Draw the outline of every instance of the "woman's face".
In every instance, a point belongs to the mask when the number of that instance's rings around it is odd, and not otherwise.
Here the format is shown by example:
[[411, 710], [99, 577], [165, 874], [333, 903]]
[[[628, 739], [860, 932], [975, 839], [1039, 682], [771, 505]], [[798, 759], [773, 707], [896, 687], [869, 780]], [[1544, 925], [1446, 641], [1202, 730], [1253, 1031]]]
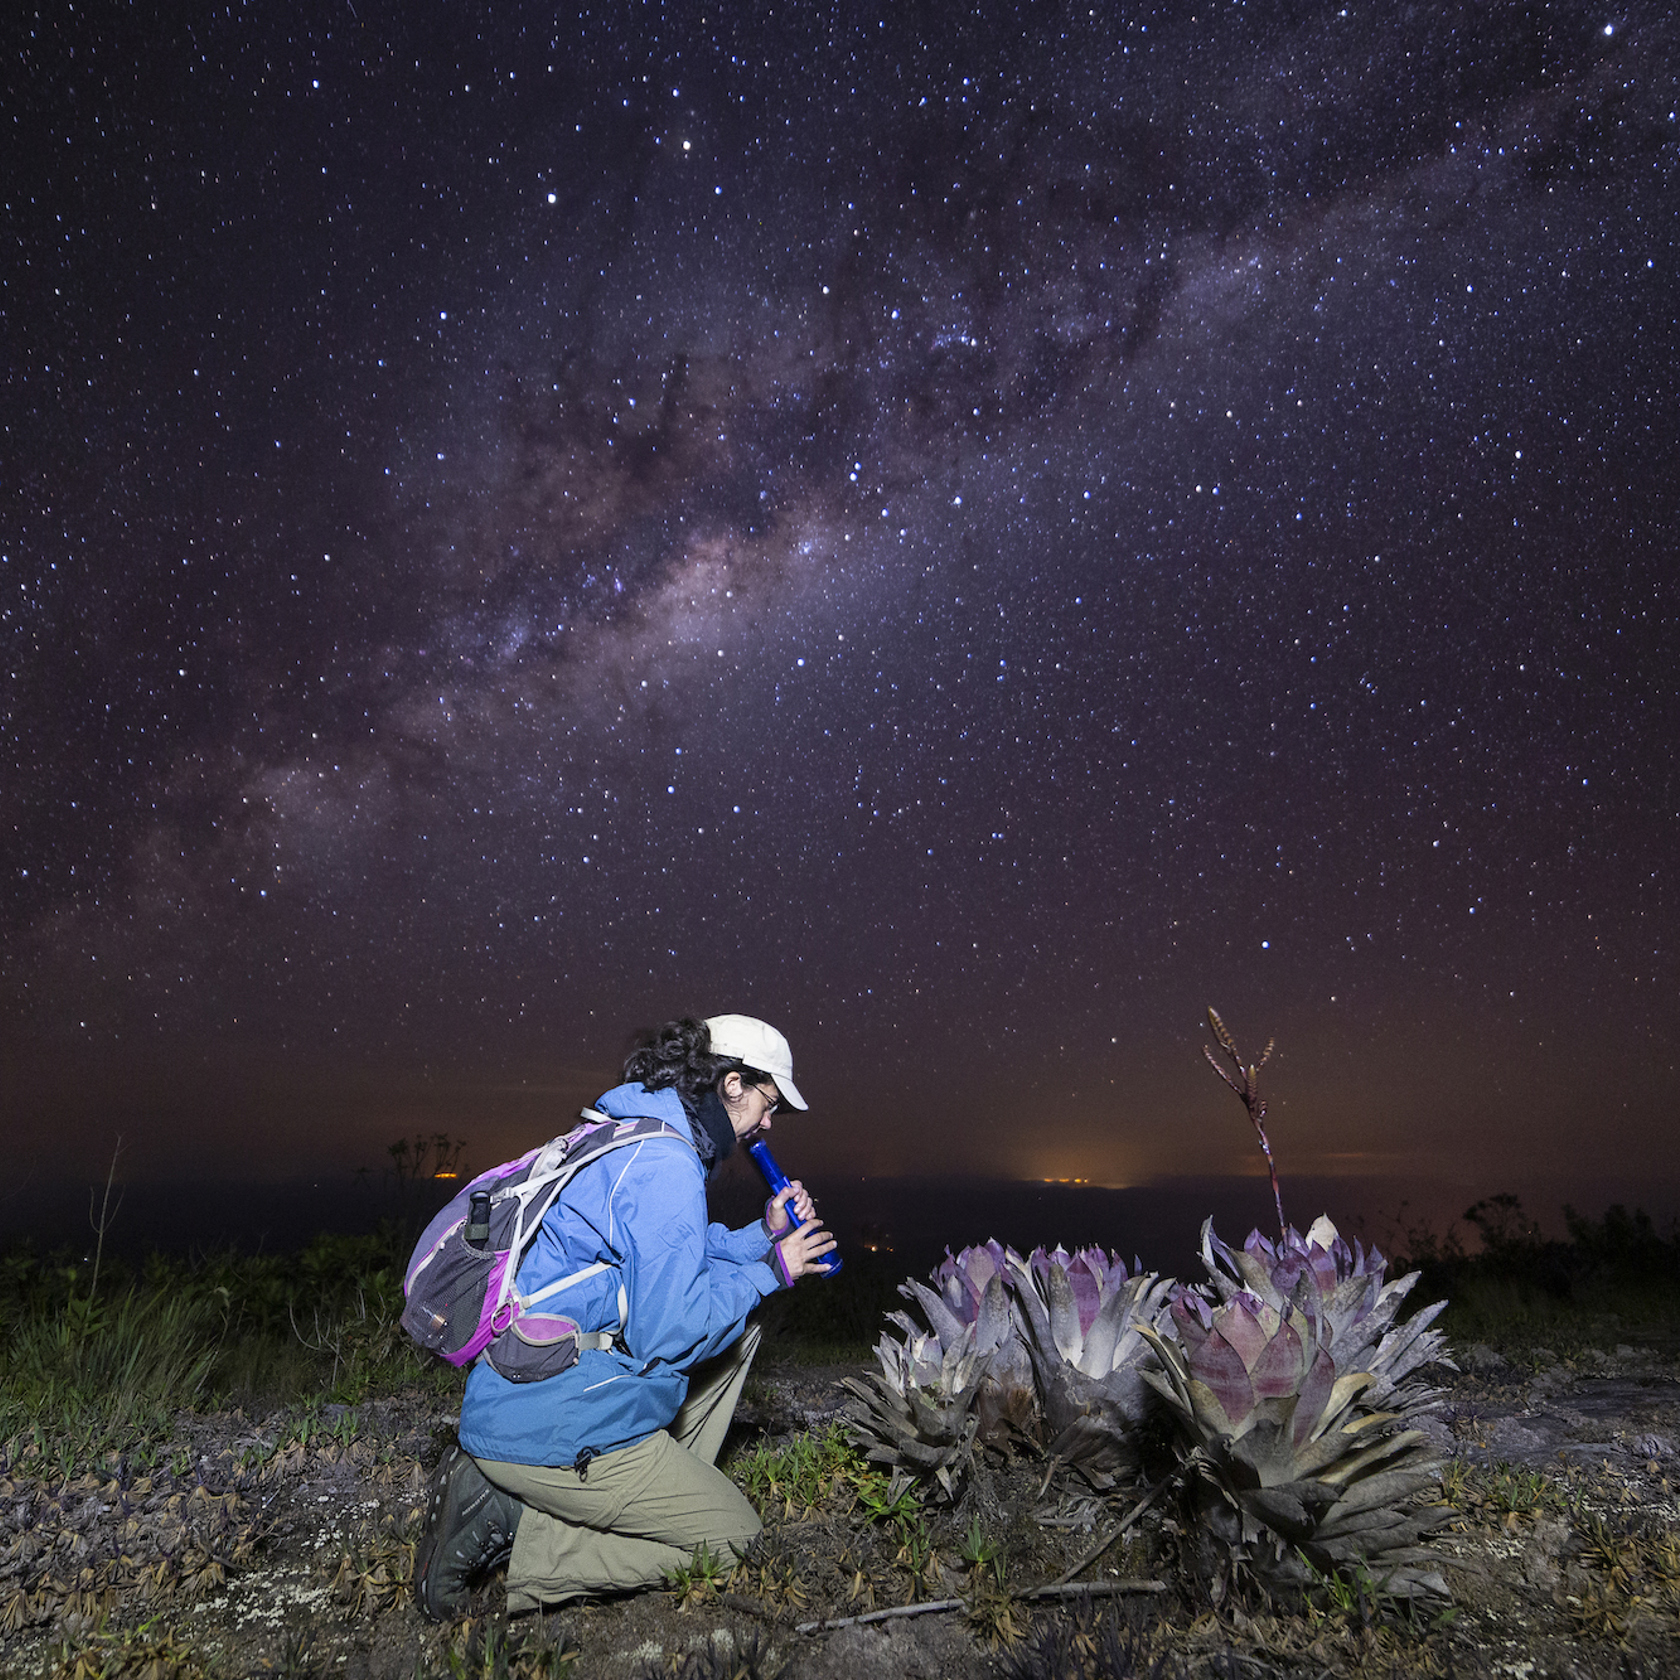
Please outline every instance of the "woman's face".
[[772, 1080], [764, 1078], [757, 1084], [746, 1083], [738, 1072], [731, 1072], [724, 1080], [721, 1096], [737, 1139], [742, 1141], [771, 1128], [771, 1117], [781, 1100], [779, 1091]]

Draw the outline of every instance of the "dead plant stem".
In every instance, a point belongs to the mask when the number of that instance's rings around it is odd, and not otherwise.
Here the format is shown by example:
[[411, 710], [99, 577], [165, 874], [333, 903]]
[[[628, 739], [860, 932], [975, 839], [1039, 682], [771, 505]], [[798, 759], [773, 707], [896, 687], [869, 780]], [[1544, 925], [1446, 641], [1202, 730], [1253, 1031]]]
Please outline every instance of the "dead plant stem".
[[1093, 1563], [1130, 1529], [1176, 1479], [1176, 1473], [1165, 1476], [1124, 1518], [1114, 1531], [1082, 1557], [1054, 1582], [1042, 1591], [1049, 1593], [1066, 1586], [1087, 1567]]
[[1018, 1595], [1022, 1600], [1038, 1600], [1084, 1596], [1105, 1596], [1125, 1593], [1154, 1594], [1168, 1591], [1167, 1583], [1152, 1579], [1130, 1578], [1100, 1583], [1079, 1583], [1047, 1585]]
[[[967, 1608], [967, 1601], [962, 1598], [948, 1598], [895, 1607], [843, 1618], [828, 1619], [799, 1624], [796, 1631], [807, 1634], [832, 1631], [847, 1627]], [[1152, 1580], [1129, 1579], [1103, 1583], [1070, 1585], [1057, 1583], [1011, 1595], [1018, 1601], [1085, 1596], [1110, 1596], [1126, 1593], [1159, 1593], [1167, 1590], [1166, 1583]]]

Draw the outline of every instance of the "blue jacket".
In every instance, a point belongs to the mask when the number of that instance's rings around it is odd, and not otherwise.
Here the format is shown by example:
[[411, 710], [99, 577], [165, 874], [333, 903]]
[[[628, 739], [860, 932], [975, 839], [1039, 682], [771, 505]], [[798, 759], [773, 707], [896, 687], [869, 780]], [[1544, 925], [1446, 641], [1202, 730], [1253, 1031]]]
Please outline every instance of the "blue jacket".
[[672, 1422], [686, 1395], [690, 1369], [736, 1340], [750, 1311], [780, 1286], [767, 1260], [770, 1244], [761, 1224], [734, 1231], [706, 1221], [705, 1176], [677, 1093], [629, 1083], [607, 1092], [595, 1106], [615, 1119], [657, 1115], [681, 1135], [653, 1137], [611, 1152], [579, 1171], [544, 1219], [516, 1277], [523, 1294], [603, 1260], [611, 1269], [550, 1299], [546, 1309], [572, 1317], [586, 1332], [616, 1327], [620, 1283], [628, 1301], [622, 1349], [585, 1350], [572, 1368], [539, 1383], [512, 1384], [481, 1359], [469, 1373], [460, 1423], [460, 1442], [476, 1458], [559, 1467], [635, 1444]]

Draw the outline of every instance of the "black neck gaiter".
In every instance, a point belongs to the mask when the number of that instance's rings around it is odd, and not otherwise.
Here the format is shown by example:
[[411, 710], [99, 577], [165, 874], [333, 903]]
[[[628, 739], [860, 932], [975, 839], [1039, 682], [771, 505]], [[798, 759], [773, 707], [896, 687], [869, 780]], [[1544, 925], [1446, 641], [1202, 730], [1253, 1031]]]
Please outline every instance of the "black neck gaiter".
[[709, 1090], [700, 1098], [693, 1116], [693, 1126], [697, 1147], [709, 1177], [733, 1151], [737, 1140], [726, 1109], [715, 1090]]

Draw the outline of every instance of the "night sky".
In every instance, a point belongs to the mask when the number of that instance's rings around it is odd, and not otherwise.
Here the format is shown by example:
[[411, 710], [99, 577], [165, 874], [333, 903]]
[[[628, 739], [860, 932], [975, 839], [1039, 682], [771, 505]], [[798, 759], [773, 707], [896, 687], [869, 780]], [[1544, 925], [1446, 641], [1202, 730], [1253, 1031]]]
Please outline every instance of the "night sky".
[[447, 1126], [483, 1166], [553, 1133], [611, 1078], [633, 1029], [682, 1012], [753, 1011], [784, 1027], [812, 1114], [778, 1136], [805, 1175], [956, 1171], [1128, 1183], [1258, 1164], [1240, 1108], [1200, 1061], [1208, 1002], [1254, 1054], [1274, 1034], [1272, 1130], [1283, 1174], [1447, 1181], [1451, 1198], [1556, 1182], [1651, 1203], [1680, 1177], [1675, 1120], [1680, 472], [1680, 30], [1666, 8], [1551, 4], [803, 5], [327, 3], [143, 6], [11, 8], [3, 34], [0, 493], [0, 1010], [13, 1176], [91, 1173], [122, 1133], [127, 1171], [282, 1173], [376, 1163], [399, 1132]]

